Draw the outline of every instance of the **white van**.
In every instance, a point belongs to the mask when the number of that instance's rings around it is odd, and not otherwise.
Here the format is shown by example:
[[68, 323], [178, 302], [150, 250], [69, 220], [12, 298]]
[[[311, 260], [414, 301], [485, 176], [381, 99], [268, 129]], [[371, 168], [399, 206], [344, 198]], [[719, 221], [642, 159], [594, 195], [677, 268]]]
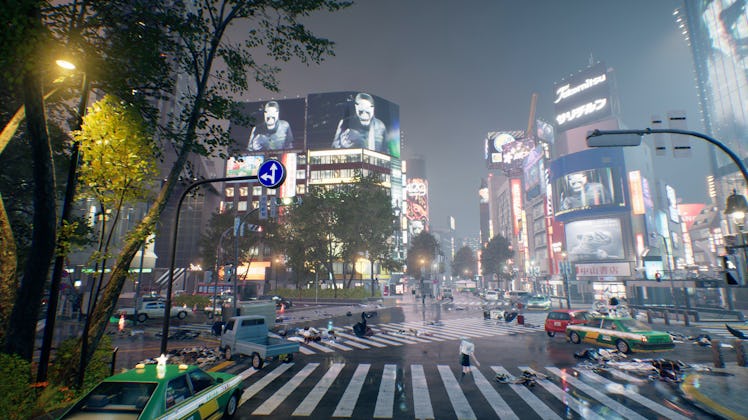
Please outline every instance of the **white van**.
[[524, 303], [529, 297], [530, 296], [530, 292], [526, 291], [508, 291], [504, 294], [506, 298], [513, 302], [517, 302], [520, 301]]
[[498, 292], [494, 290], [487, 290], [485, 294], [485, 300], [490, 301], [498, 301], [500, 297]]

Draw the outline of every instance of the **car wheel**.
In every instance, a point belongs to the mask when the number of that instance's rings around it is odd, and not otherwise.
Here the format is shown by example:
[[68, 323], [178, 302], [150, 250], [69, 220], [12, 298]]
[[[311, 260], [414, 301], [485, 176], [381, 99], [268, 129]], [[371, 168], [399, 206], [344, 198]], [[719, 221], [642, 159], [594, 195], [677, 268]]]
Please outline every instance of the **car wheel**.
[[550, 337], [554, 337], [556, 333], [552, 331], [547, 331], [547, 335]]
[[144, 313], [140, 313], [142, 314], [138, 314], [137, 320], [139, 321], [137, 322], [143, 323], [147, 321], [148, 317], [148, 315]]
[[179, 320], [180, 319], [181, 320], [186, 318], [187, 314], [185, 311], [180, 311], [177, 316]]
[[231, 418], [236, 414], [238, 407], [238, 403], [239, 397], [237, 393], [234, 393], [230, 398], [227, 403], [226, 408], [224, 412], [224, 418]]
[[630, 348], [626, 341], [620, 339], [616, 341], [616, 348], [620, 353], [627, 354], [630, 352]]
[[577, 344], [581, 343], [581, 339], [578, 333], [573, 331], [572, 331], [569, 336], [571, 342], [575, 344]]
[[257, 370], [261, 369], [263, 365], [263, 360], [258, 353], [254, 352], [252, 356], [252, 366]]
[[227, 346], [224, 350], [224, 358], [229, 361], [232, 360], [232, 353], [231, 348]]

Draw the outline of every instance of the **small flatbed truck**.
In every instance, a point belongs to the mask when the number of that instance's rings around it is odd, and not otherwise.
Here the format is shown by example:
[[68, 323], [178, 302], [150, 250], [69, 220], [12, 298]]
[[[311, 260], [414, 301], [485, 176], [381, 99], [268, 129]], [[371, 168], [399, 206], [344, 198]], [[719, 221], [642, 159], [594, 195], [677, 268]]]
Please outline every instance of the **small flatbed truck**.
[[256, 369], [261, 369], [265, 361], [276, 357], [283, 362], [287, 363], [293, 361], [293, 353], [299, 352], [299, 343], [276, 337], [269, 336], [265, 317], [260, 315], [244, 315], [230, 318], [224, 327], [221, 336], [220, 349], [223, 353], [226, 360], [230, 360], [236, 355], [250, 356], [252, 365]]

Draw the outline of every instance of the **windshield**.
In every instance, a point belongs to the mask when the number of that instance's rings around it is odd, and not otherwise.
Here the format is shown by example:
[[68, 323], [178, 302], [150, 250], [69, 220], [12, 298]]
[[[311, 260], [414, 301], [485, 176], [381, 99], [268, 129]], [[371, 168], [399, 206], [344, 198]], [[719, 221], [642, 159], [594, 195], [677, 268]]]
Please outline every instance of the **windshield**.
[[117, 418], [137, 418], [143, 410], [156, 388], [157, 383], [125, 382], [103, 382], [77, 403], [74, 407], [63, 419], [90, 418], [92, 412], [100, 416], [117, 415]]
[[648, 325], [641, 321], [634, 319], [621, 319], [620, 322], [628, 331], [651, 331], [651, 329]]

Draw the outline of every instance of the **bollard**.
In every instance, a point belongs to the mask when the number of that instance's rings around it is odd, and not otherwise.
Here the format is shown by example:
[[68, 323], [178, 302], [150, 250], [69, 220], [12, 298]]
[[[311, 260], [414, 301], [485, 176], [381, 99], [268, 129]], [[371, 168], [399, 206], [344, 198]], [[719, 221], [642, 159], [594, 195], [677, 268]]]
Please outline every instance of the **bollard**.
[[721, 344], [719, 340], [711, 340], [712, 350], [712, 356], [715, 369], [716, 368], [724, 368], [725, 366], [721, 348]]
[[686, 326], [691, 326], [689, 318], [688, 313], [687, 311], [684, 311], [684, 325]]
[[118, 347], [114, 347], [113, 351], [112, 352], [111, 366], [110, 369], [110, 376], [114, 375], [115, 366], [116, 362], [116, 356], [118, 351]]
[[647, 318], [647, 322], [650, 324], [654, 323], [653, 322], [653, 315], [651, 310], [647, 310], [646, 312]]
[[669, 315], [669, 311], [667, 310], [666, 309], [663, 313], [664, 321], [665, 325], [670, 325]]
[[738, 339], [734, 339], [733, 343], [733, 347], [736, 351], [737, 361], [738, 366], [744, 367], [748, 366], [748, 362], [746, 359], [746, 351], [742, 340]]

